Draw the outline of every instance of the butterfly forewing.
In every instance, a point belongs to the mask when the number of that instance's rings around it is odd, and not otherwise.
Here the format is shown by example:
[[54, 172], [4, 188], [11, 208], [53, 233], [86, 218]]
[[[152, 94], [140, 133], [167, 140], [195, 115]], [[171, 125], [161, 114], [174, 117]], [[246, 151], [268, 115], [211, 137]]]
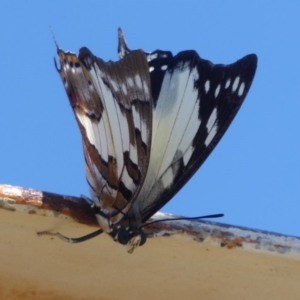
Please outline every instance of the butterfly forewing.
[[151, 145], [152, 111], [152, 101], [150, 79], [146, 57], [142, 51], [136, 50], [131, 52], [118, 62], [106, 62], [96, 57], [86, 48], [82, 48], [78, 58], [73, 54], [58, 50], [61, 64], [60, 74], [63, 80], [83, 138], [83, 143], [86, 165], [86, 171], [87, 179], [91, 189], [92, 197], [95, 202], [112, 223], [117, 223], [130, 208], [143, 183], [148, 165]]

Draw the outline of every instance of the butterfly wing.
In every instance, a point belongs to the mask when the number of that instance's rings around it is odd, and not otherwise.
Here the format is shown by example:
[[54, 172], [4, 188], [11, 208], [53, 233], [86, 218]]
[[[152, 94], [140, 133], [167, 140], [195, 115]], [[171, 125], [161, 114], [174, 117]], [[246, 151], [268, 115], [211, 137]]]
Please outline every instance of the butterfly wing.
[[163, 77], [157, 101], [154, 98], [152, 134], [152, 145], [149, 166], [144, 184], [136, 200], [139, 205], [142, 218], [144, 222], [169, 201], [184, 185], [194, 174], [213, 150], [224, 134], [241, 106], [248, 92], [255, 74], [257, 62], [256, 54], [249, 55], [230, 65], [215, 65], [208, 61], [200, 58], [196, 51], [183, 51], [170, 60]]
[[87, 180], [91, 189], [92, 199], [111, 223], [117, 223], [130, 208], [134, 201], [144, 180], [149, 161], [151, 142], [152, 112], [152, 100], [150, 80], [147, 61], [143, 52], [138, 50], [131, 52], [118, 62], [105, 62], [101, 59], [96, 57], [86, 48], [82, 48], [78, 57], [74, 54], [58, 49], [61, 67], [59, 71], [63, 81], [83, 139], [83, 144], [86, 167]]
[[[253, 54], [247, 56], [230, 65], [215, 64], [203, 59], [194, 51], [183, 51], [173, 57], [172, 52], [157, 50], [151, 53], [146, 53], [150, 73], [153, 103], [152, 145], [149, 165], [144, 184], [137, 198], [136, 202], [139, 207], [143, 222], [147, 220], [174, 196], [196, 172], [218, 143], [226, 131], [242, 104], [250, 88], [255, 74], [257, 63], [257, 56]], [[126, 56], [131, 52], [126, 43], [121, 29], [119, 29], [119, 43], [118, 50], [120, 58]]]

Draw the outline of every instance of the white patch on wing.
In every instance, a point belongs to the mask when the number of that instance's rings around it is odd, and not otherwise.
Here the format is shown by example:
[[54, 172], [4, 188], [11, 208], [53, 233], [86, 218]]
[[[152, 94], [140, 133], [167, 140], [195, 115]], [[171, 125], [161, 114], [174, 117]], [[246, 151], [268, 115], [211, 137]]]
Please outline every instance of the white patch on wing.
[[140, 76], [139, 75], [135, 75], [135, 82], [138, 88], [138, 89], [142, 90], [142, 81]]
[[[190, 70], [189, 65], [185, 65], [181, 73], [175, 71], [171, 76], [171, 90], [169, 90], [170, 82], [167, 87], [168, 89], [168, 94], [171, 94], [171, 99], [174, 99], [172, 103], [169, 98], [165, 98], [165, 107], [168, 111], [164, 110], [163, 118], [159, 124], [160, 128], [159, 130], [165, 134], [159, 134], [154, 131], [153, 134], [153, 145], [162, 145], [159, 150], [161, 159], [160, 168], [156, 176], [160, 177], [170, 165], [177, 150], [184, 152], [185, 149], [181, 149], [180, 146], [186, 147], [186, 142], [181, 143], [181, 140], [185, 138], [185, 132], [191, 140], [193, 137], [198, 127], [193, 124], [194, 120], [198, 124], [197, 109], [195, 114], [195, 104], [198, 95], [197, 90], [194, 90], [194, 82], [198, 77], [198, 73], [196, 69]], [[192, 132], [186, 133], [186, 129], [190, 123], [194, 125]], [[184, 97], [190, 100], [183, 103]], [[164, 77], [168, 79], [169, 73]], [[190, 119], [192, 115], [194, 117], [192, 121]], [[166, 87], [163, 84], [162, 90]], [[169, 140], [165, 138], [169, 136]]]
[[232, 90], [232, 92], [235, 92], [238, 86], [240, 79], [239, 75], [238, 78], [237, 76], [233, 83]]
[[135, 189], [136, 185], [134, 184], [132, 179], [128, 173], [127, 168], [125, 167], [122, 174], [122, 181], [127, 189], [131, 191], [133, 191]]
[[157, 58], [158, 54], [156, 53], [151, 54], [147, 55], [147, 60], [148, 62], [152, 61], [152, 60]]
[[119, 89], [119, 87], [117, 83], [110, 77], [109, 76], [109, 81], [115, 91], [118, 91]]
[[169, 67], [167, 65], [163, 65], [162, 67], [161, 65], [161, 70], [163, 70], [163, 71], [167, 69]]
[[[108, 187], [106, 180], [98, 170], [98, 169], [90, 160], [89, 162], [89, 168], [86, 164], [86, 173], [87, 179], [89, 183], [91, 196], [93, 201], [100, 206], [99, 198], [100, 199], [102, 194], [105, 193], [115, 197], [117, 195], [117, 191], [116, 189], [112, 189]], [[100, 185], [102, 187], [101, 191], [98, 190]]]
[[187, 119], [188, 123], [186, 129], [182, 137], [182, 139], [178, 149], [183, 152], [186, 152], [186, 149], [188, 149], [190, 144], [191, 144], [200, 126], [201, 122], [198, 115], [199, 111], [198, 111], [200, 103], [198, 99], [196, 102], [195, 100], [194, 106], [192, 109], [192, 113], [188, 120]]
[[130, 145], [130, 151], [129, 156], [131, 160], [131, 161], [137, 165], [138, 163], [137, 152], [137, 148], [131, 144]]
[[143, 84], [144, 98], [146, 99], [142, 99], [147, 101], [148, 98], [149, 100], [150, 95], [147, 83], [143, 80]]
[[229, 86], [231, 82], [231, 81], [230, 77], [226, 82], [225, 87], [226, 90]]
[[211, 142], [212, 140], [215, 136], [217, 132], [218, 127], [217, 124], [218, 123], [214, 124], [205, 141], [205, 145], [208, 146]]
[[207, 127], [208, 135], [205, 141], [205, 145], [208, 146], [216, 134], [217, 132], [217, 122], [216, 124], [217, 116], [217, 110], [215, 107], [209, 118], [208, 122], [206, 126]]
[[194, 148], [191, 144], [187, 149], [185, 153], [184, 154], [183, 158], [183, 162], [185, 166], [187, 165], [193, 153], [194, 149]]
[[132, 107], [132, 111], [134, 122], [134, 123], [137, 129], [139, 129], [139, 130], [141, 134], [142, 140], [146, 145], [147, 137], [147, 133], [148, 127], [146, 123], [140, 118], [140, 115], [136, 109], [136, 107], [134, 106]]
[[[138, 125], [140, 126], [141, 118], [140, 120], [140, 115], [136, 109], [136, 108], [134, 105], [132, 108], [132, 113], [135, 126], [139, 126]], [[141, 130], [139, 127], [138, 129], [141, 131]]]
[[127, 84], [129, 87], [133, 87], [134, 83], [132, 78], [129, 77], [127, 80]]
[[[101, 119], [99, 123], [91, 122], [91, 121], [87, 116], [79, 114], [77, 114], [78, 119], [84, 128], [85, 128], [87, 137], [91, 145], [94, 145], [98, 152], [101, 156], [103, 160], [108, 161], [107, 144], [107, 140], [105, 139], [105, 135], [103, 135], [104, 131], [100, 131], [103, 130], [103, 120]], [[100, 140], [100, 133], [102, 138]]]
[[127, 91], [128, 92], [126, 87], [124, 83], [123, 82], [121, 86], [123, 94], [126, 95], [127, 95]]
[[[106, 75], [98, 68], [97, 64], [93, 66], [95, 67], [90, 70], [90, 73], [93, 83], [97, 90], [98, 95], [99, 95], [103, 102], [104, 110], [102, 116], [104, 123], [104, 127], [106, 138], [108, 145], [111, 144], [113, 149], [108, 148], [108, 153], [116, 158], [117, 172], [119, 178], [121, 174], [123, 169], [124, 162], [123, 157], [123, 152], [129, 151], [129, 138], [127, 120], [125, 116], [123, 115], [117, 102], [114, 98], [111, 91], [104, 83], [102, 79]], [[120, 89], [115, 81], [112, 85], [113, 89], [115, 86], [117, 91]]]
[[169, 168], [163, 175], [161, 179], [162, 181], [163, 187], [166, 188], [172, 183], [174, 178], [173, 173], [171, 168]]
[[238, 92], [238, 96], [242, 96], [244, 92], [245, 87], [245, 83], [243, 82], [242, 82], [239, 88]]
[[149, 72], [155, 71], [153, 70], [156, 69], [152, 66], [149, 68]]
[[207, 80], [204, 85], [205, 91], [207, 94], [210, 88], [210, 82], [211, 81]]
[[215, 92], [215, 97], [216, 99], [220, 91], [221, 85], [219, 84], [216, 89]]
[[198, 91], [194, 86], [194, 82], [200, 78], [196, 67], [191, 69], [189, 62], [179, 62], [176, 66], [165, 73], [157, 105], [153, 112], [152, 141], [151, 152], [149, 166], [145, 181], [136, 201], [152, 201], [146, 198], [150, 192], [153, 194], [153, 187], [159, 191], [159, 186], [153, 186], [160, 178], [164, 187], [170, 186], [174, 178], [172, 166], [177, 166], [177, 162], [186, 153], [185, 161], [189, 160], [191, 154], [186, 151], [190, 146], [199, 128], [201, 122], [198, 117], [199, 111], [199, 106]]
[[215, 107], [211, 114], [209, 118], [206, 126], [208, 131], [208, 133], [211, 129], [217, 118], [217, 110]]
[[[87, 169], [86, 167], [86, 172], [87, 178], [89, 182], [89, 184], [95, 188], [99, 183], [103, 186], [104, 184], [105, 186], [106, 181], [103, 177], [101, 173], [98, 170], [98, 169], [94, 164], [90, 162], [91, 171], [88, 167]], [[92, 172], [93, 176], [91, 176], [91, 172]], [[97, 196], [99, 196], [98, 194]]]
[[[114, 121], [119, 125], [119, 132], [121, 133], [122, 145], [123, 152], [129, 151], [130, 147], [129, 132], [129, 128], [127, 124], [127, 119], [126, 115], [122, 113], [118, 104], [114, 105], [116, 106], [117, 118], [118, 122], [116, 122], [116, 120], [112, 120]], [[122, 157], [122, 162], [123, 162], [123, 158]], [[122, 156], [123, 156], [123, 154], [122, 152]], [[121, 165], [120, 167], [122, 167]]]
[[100, 151], [97, 149], [101, 155], [102, 159], [108, 162], [109, 148], [110, 150], [113, 146], [112, 144], [108, 145], [106, 136], [105, 132], [104, 123], [102, 119], [101, 119], [98, 125], [98, 131], [94, 133], [95, 137], [95, 138], [99, 139], [99, 142], [101, 149]]
[[142, 120], [141, 123], [141, 132], [142, 140], [146, 145], [147, 138], [147, 134], [148, 128], [146, 123]]

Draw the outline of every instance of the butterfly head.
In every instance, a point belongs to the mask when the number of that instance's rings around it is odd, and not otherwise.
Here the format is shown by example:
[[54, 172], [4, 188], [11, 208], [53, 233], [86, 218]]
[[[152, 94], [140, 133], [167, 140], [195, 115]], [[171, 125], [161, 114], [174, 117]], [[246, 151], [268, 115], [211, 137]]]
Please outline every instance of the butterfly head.
[[114, 240], [125, 246], [127, 248], [127, 252], [131, 254], [135, 249], [136, 248], [145, 244], [147, 237], [143, 230], [142, 229], [136, 230], [131, 229], [133, 228], [128, 227], [126, 228], [120, 228], [114, 238]]

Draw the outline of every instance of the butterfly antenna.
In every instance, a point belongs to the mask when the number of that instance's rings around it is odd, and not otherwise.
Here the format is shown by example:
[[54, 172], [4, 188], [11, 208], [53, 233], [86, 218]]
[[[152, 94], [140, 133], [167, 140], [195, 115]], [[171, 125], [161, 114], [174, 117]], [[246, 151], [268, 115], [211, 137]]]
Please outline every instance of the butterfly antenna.
[[124, 216], [128, 215], [126, 214], [128, 213], [125, 213], [117, 207], [115, 206], [111, 206]]
[[[52, 36], [57, 49], [57, 53], [59, 53], [60, 48], [59, 47], [53, 31], [52, 26], [49, 26], [50, 31]], [[57, 66], [57, 62], [55, 56], [54, 58], [54, 62], [56, 70], [59, 72], [62, 70]]]
[[57, 50], [60, 49], [58, 45], [57, 41], [54, 34], [52, 26], [49, 26], [50, 31], [52, 36], [57, 49]]
[[185, 220], [197, 220], [202, 219], [215, 218], [219, 218], [224, 216], [224, 214], [215, 214], [211, 215], [202, 216], [194, 217], [183, 217], [167, 219], [162, 219], [154, 221], [149, 223], [144, 224], [139, 228], [141, 228], [157, 223], [172, 221]]

